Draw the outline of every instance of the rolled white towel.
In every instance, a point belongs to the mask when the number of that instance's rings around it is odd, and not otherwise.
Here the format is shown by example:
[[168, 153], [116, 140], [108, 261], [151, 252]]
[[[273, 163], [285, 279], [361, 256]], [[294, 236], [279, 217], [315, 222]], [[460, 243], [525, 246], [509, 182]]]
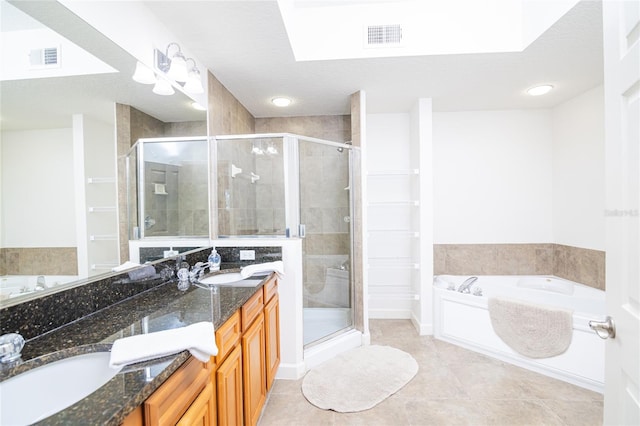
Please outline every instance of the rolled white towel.
[[282, 261], [276, 261], [272, 262], [258, 264], [248, 265], [242, 268], [240, 272], [243, 279], [247, 278], [254, 275], [258, 273], [271, 272], [276, 272], [279, 276], [284, 275], [284, 267]]
[[185, 327], [160, 331], [152, 333], [136, 335], [116, 340], [112, 345], [110, 359], [110, 367], [119, 368], [125, 365], [151, 360], [189, 350], [194, 357], [203, 362], [209, 361], [210, 356], [216, 356], [218, 351], [216, 347], [213, 323], [209, 322], [200, 322]]

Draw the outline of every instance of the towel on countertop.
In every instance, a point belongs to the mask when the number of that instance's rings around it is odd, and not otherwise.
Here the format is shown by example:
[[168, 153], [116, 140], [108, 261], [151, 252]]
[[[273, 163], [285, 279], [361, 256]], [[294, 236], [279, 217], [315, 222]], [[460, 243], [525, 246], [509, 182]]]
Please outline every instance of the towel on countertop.
[[280, 278], [284, 273], [283, 261], [275, 261], [273, 262], [264, 263], [258, 264], [248, 265], [242, 268], [240, 273], [244, 280], [245, 279], [258, 273], [271, 272], [276, 272]]
[[572, 311], [500, 298], [488, 298], [488, 309], [492, 326], [496, 334], [514, 351], [530, 358], [546, 358], [562, 354], [566, 351], [571, 343], [573, 331], [573, 322]]
[[130, 364], [146, 361], [178, 353], [188, 349], [195, 358], [203, 362], [209, 361], [210, 356], [216, 356], [218, 351], [216, 344], [213, 323], [209, 322], [200, 322], [188, 326], [145, 334], [136, 335], [116, 340], [112, 345], [110, 357], [110, 367], [117, 368]]
[[141, 266], [139, 263], [131, 262], [132, 261], [127, 261], [122, 264], [118, 266], [112, 268], [113, 273], [114, 272], [121, 272], [125, 270]]

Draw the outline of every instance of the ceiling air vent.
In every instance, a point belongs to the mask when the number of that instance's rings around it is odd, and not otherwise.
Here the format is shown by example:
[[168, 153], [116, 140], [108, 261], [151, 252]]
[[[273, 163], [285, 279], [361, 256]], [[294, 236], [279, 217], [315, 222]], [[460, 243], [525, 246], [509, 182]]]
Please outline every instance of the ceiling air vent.
[[402, 42], [402, 28], [400, 24], [394, 24], [392, 25], [373, 25], [367, 26], [366, 43], [365, 42], [366, 47], [394, 47], [401, 46]]
[[60, 50], [59, 46], [56, 47], [38, 48], [30, 50], [30, 65], [32, 69], [59, 67], [60, 65]]

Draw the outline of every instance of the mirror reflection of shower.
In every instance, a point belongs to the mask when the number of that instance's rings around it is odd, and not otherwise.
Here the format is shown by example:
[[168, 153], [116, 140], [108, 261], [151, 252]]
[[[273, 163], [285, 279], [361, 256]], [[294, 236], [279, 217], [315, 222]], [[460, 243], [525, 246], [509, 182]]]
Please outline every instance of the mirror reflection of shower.
[[128, 182], [130, 238], [135, 239], [151, 237], [209, 237], [209, 207], [208, 170], [209, 158], [207, 137], [195, 138], [156, 138], [140, 139], [132, 148], [128, 156]]

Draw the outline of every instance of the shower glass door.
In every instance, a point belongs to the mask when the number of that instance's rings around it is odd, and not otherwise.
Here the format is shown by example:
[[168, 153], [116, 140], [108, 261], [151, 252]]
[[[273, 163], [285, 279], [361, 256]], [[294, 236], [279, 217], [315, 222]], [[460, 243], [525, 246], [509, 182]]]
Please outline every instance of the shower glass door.
[[304, 345], [320, 342], [335, 334], [353, 326], [351, 271], [350, 262], [351, 244], [350, 157], [350, 149], [342, 147], [338, 144], [325, 143], [315, 140], [311, 141], [299, 137], [298, 142], [299, 168], [299, 184], [300, 222], [304, 228], [303, 251], [304, 288], [303, 292], [304, 302]]

